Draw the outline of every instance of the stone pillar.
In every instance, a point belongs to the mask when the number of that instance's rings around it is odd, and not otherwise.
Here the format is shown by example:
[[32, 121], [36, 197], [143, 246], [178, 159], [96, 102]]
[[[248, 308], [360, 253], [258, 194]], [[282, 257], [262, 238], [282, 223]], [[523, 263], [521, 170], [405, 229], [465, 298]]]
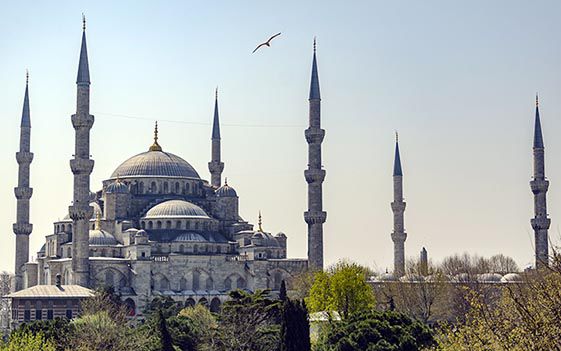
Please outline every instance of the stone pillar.
[[18, 185], [14, 190], [15, 196], [17, 200], [16, 221], [13, 225], [13, 231], [16, 236], [15, 259], [15, 292], [24, 288], [24, 275], [25, 265], [29, 259], [29, 235], [31, 234], [33, 227], [29, 222], [30, 214], [30, 199], [34, 190], [30, 186], [30, 166], [34, 155], [30, 151], [30, 134], [31, 130], [28, 87], [28, 75], [26, 81], [26, 85], [20, 130], [20, 146], [19, 150], [16, 154], [16, 159], [19, 167], [18, 178]]
[[69, 216], [73, 220], [72, 253], [73, 284], [89, 287], [89, 221], [93, 214], [93, 207], [89, 206], [90, 196], [90, 175], [94, 166], [94, 162], [90, 157], [90, 131], [94, 122], [94, 116], [89, 114], [90, 79], [86, 45], [85, 26], [84, 28], [77, 81], [77, 104], [76, 113], [71, 118], [75, 133], [75, 151], [74, 158], [69, 162], [74, 178], [73, 204], [69, 208]]
[[309, 101], [309, 128], [305, 130], [305, 137], [308, 144], [308, 167], [305, 171], [305, 178], [308, 185], [308, 210], [304, 214], [304, 218], [308, 226], [308, 260], [309, 268], [315, 270], [323, 270], [323, 223], [325, 223], [327, 216], [327, 212], [323, 211], [322, 200], [322, 184], [325, 178], [326, 172], [322, 167], [321, 147], [325, 134], [325, 130], [321, 129], [321, 103], [316, 55], [316, 45], [314, 39], [314, 49]]

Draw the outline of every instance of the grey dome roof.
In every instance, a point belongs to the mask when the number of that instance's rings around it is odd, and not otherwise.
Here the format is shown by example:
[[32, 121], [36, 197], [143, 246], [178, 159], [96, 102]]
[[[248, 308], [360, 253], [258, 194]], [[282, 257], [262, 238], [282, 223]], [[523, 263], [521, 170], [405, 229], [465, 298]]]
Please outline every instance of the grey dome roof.
[[129, 190], [127, 185], [122, 182], [118, 180], [116, 180], [116, 181], [110, 184], [106, 187], [106, 193], [117, 193], [124, 194], [129, 193]]
[[148, 210], [144, 218], [190, 218], [209, 218], [205, 211], [198, 206], [189, 202], [182, 200], [169, 200], [156, 205], [149, 210]]
[[505, 283], [512, 282], [521, 282], [522, 280], [521, 276], [519, 274], [515, 273], [508, 273], [501, 278], [501, 282]]
[[480, 275], [479, 274], [478, 281], [481, 282], [499, 282], [501, 281], [502, 277], [500, 274], [496, 273], [485, 273]]
[[378, 281], [395, 281], [397, 280], [393, 274], [391, 273], [383, 273], [378, 277]]
[[101, 230], [90, 230], [89, 233], [89, 245], [95, 246], [106, 245], [117, 245], [118, 243], [114, 236], [111, 234], [105, 231]]
[[185, 232], [176, 237], [173, 241], [174, 242], [205, 242], [207, 241], [201, 234], [193, 232]]
[[122, 163], [113, 173], [111, 178], [124, 177], [156, 176], [169, 177], [173, 177], [200, 178], [195, 169], [186, 161], [180, 157], [168, 152], [158, 151], [148, 151], [132, 157]]
[[219, 197], [237, 197], [237, 194], [234, 188], [230, 187], [227, 183], [221, 187], [216, 190], [216, 195]]

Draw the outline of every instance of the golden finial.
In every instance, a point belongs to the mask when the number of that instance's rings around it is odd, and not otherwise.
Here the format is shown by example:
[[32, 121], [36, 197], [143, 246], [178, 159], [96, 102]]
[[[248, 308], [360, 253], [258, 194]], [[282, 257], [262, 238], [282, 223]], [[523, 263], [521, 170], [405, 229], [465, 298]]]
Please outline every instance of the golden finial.
[[94, 229], [99, 231], [100, 229], [101, 231], [101, 215], [100, 211], [96, 211], [96, 214], [95, 225]]
[[396, 143], [398, 143], [399, 135], [398, 136], [398, 132], [396, 129], [395, 134], [395, 139]]
[[539, 102], [538, 93], [536, 93], [536, 107], [540, 106], [539, 105]]
[[227, 186], [228, 186], [227, 177], [225, 177], [225, 181], [224, 185]]
[[316, 51], [316, 38], [314, 35], [313, 48], [314, 54]]
[[28, 85], [29, 79], [29, 72], [27, 68], [26, 70], [26, 85]]
[[215, 100], [219, 99], [218, 98], [218, 87], [216, 87], [215, 92]]
[[86, 19], [84, 13], [82, 13], [83, 30], [84, 32], [86, 29]]
[[162, 149], [158, 142], [158, 124], [156, 120], [155, 124], [154, 135], [154, 141], [153, 145], [149, 148], [149, 151], [162, 151]]
[[259, 232], [263, 232], [262, 225], [262, 217], [261, 212], [259, 209], [258, 224], [259, 228]]

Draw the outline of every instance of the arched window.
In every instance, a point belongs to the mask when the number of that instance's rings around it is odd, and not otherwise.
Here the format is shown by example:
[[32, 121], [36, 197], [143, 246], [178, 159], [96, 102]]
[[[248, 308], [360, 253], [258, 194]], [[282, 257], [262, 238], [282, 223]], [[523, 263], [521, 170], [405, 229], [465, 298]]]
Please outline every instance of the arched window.
[[193, 247], [193, 251], [194, 253], [198, 253], [199, 252], [198, 247], [199, 246], [195, 244]]
[[192, 283], [194, 292], [195, 291], [200, 290], [200, 272], [196, 270], [194, 270], [192, 279], [193, 277]]
[[236, 287], [239, 289], [245, 289], [246, 287], [246, 283], [245, 279], [244, 279], [241, 277], [239, 277], [236, 282]]
[[140, 194], [144, 194], [144, 184], [145, 183], [141, 182], [139, 184], [139, 192]]
[[172, 223], [172, 222], [168, 220], [167, 222], [166, 220], [166, 229], [171, 229]]
[[210, 305], [210, 311], [214, 313], [218, 313], [220, 311], [221, 303], [219, 299], [215, 297], [215, 298], [212, 299]]
[[157, 221], [157, 228], [160, 229], [162, 228], [162, 222], [161, 221]]
[[153, 194], [157, 193], [157, 186], [156, 182], [152, 182], [151, 185], [151, 189], [150, 189]]
[[196, 303], [194, 299], [192, 298], [188, 298], [185, 303], [185, 307], [191, 307], [195, 306]]
[[141, 229], [145, 229], [146, 225], [146, 224], [143, 220], [141, 223]]
[[195, 230], [198, 230], [199, 228], [199, 222], [195, 222]]
[[208, 300], [204, 297], [202, 297], [199, 301], [198, 303], [204, 306], [207, 306], [208, 304]]
[[187, 281], [183, 276], [180, 280], [180, 285], [179, 289], [180, 291], [184, 291], [187, 290]]
[[177, 182], [175, 184], [175, 193], [179, 194], [180, 192], [180, 184], [181, 183]]
[[176, 221], [176, 229], [181, 229], [181, 221]]
[[179, 247], [179, 251], [180, 253], [184, 253], [185, 247], [182, 243]]
[[127, 298], [124, 302], [124, 303], [127, 308], [128, 316], [135, 316], [136, 312], [136, 305], [134, 301], [130, 298]]
[[153, 229], [153, 223], [154, 222], [150, 221], [148, 223], [148, 229]]
[[164, 291], [169, 290], [169, 281], [164, 275], [160, 280], [159, 287], [161, 291]]
[[71, 233], [72, 231], [72, 224], [69, 224], [68, 227], [68, 232]]
[[65, 226], [63, 223], [62, 228], [62, 232], [65, 232], [66, 231]]
[[212, 278], [208, 277], [206, 280], [206, 285], [205, 283], [206, 287], [205, 285], [206, 290], [211, 291], [209, 290], [213, 290], [214, 286]]
[[67, 256], [69, 259], [72, 255], [72, 252], [71, 247], [68, 247], [67, 250]]
[[188, 195], [190, 191], [190, 185], [189, 183], [185, 183], [185, 189], [186, 189], [185, 191]]
[[114, 273], [111, 271], [113, 270], [107, 270], [105, 273], [105, 286], [110, 287], [112, 287], [114, 284]]
[[163, 191], [166, 195], [169, 191], [169, 187], [168, 182], [165, 182], [163, 186]]
[[224, 286], [225, 290], [231, 290], [232, 288], [232, 282], [230, 278], [229, 277], [224, 280]]

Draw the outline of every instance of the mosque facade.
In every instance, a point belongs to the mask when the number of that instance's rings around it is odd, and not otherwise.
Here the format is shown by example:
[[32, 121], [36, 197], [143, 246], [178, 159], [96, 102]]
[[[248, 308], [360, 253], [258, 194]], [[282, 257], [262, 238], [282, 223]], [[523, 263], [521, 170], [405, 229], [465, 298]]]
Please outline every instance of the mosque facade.
[[[35, 261], [29, 262], [29, 239], [32, 229], [29, 219], [29, 203], [32, 191], [29, 185], [30, 164], [34, 155], [30, 151], [31, 123], [27, 82], [22, 116], [20, 151], [17, 156], [19, 167], [19, 183], [15, 190], [18, 209], [14, 232], [16, 236], [16, 291], [39, 285], [77, 285], [90, 288], [112, 286], [137, 313], [156, 296], [168, 296], [187, 305], [205, 303], [217, 310], [231, 289], [279, 289], [282, 281], [308, 269], [308, 259], [287, 258], [287, 236], [282, 233], [272, 234], [262, 229], [261, 216], [256, 226], [243, 219], [239, 212], [239, 196], [235, 189], [222, 179], [221, 139], [217, 94], [215, 100], [211, 145], [211, 159], [208, 165], [211, 181], [206, 180], [183, 158], [168, 151], [158, 138], [158, 127], [156, 122], [153, 141], [147, 142], [147, 150], [127, 159], [118, 166], [97, 191], [90, 191], [90, 175], [94, 166], [90, 153], [90, 130], [95, 136], [94, 116], [90, 114], [90, 76], [84, 23], [77, 81], [77, 109], [71, 120], [75, 133], [75, 150], [70, 165], [74, 178], [72, 202], [65, 217], [53, 223], [53, 230], [38, 253]], [[326, 216], [321, 207], [321, 183], [325, 174], [319, 160], [324, 131], [319, 128], [319, 81], [314, 47], [310, 108], [313, 121], [306, 136], [313, 150], [310, 154], [310, 169], [305, 176], [310, 185], [311, 207], [305, 214], [311, 236], [314, 267], [323, 265], [322, 226]]]

